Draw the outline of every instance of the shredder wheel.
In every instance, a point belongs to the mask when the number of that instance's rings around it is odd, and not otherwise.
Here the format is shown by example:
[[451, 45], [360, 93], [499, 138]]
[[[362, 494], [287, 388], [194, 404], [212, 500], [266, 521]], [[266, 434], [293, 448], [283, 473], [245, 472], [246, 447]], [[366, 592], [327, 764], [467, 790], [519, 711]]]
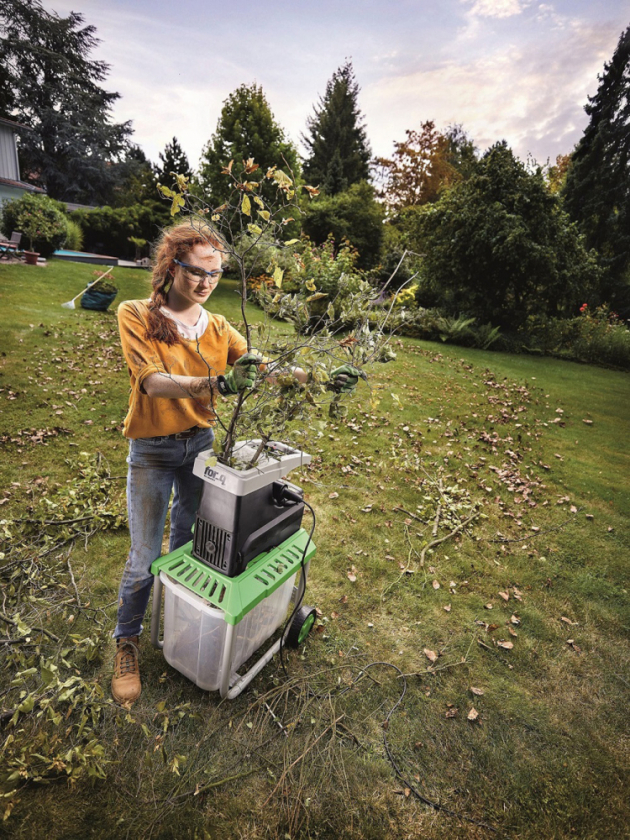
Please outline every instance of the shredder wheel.
[[296, 648], [303, 643], [313, 627], [316, 617], [316, 609], [308, 606], [301, 606], [294, 616], [286, 638], [286, 645]]

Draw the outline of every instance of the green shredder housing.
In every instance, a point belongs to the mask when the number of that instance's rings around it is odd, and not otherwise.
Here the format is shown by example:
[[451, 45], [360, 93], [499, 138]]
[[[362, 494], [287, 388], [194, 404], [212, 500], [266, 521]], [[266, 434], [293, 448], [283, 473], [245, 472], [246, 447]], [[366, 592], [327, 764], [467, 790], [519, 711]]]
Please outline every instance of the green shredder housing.
[[191, 553], [192, 542], [153, 562], [151, 572], [160, 578], [165, 590], [164, 612], [163, 651], [166, 661], [206, 691], [217, 691], [222, 668], [227, 624], [234, 625], [237, 636], [231, 655], [230, 670], [234, 673], [278, 628], [284, 620], [305, 550], [304, 564], [308, 563], [315, 552], [315, 546], [305, 530], [301, 529], [276, 548], [251, 561], [244, 572], [236, 577], [228, 577], [195, 558]]

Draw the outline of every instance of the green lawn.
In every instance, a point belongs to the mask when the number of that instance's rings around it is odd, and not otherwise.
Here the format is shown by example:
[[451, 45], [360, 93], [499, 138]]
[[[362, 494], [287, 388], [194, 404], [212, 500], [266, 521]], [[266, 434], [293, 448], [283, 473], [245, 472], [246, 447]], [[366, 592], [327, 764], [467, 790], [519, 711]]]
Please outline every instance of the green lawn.
[[[394, 342], [398, 360], [369, 370], [369, 388], [361, 382], [346, 417], [319, 431], [295, 429], [295, 442], [304, 431], [314, 463], [291, 479], [304, 487], [318, 517], [307, 601], [321, 610], [318, 626], [301, 650], [284, 654], [288, 677], [274, 659], [241, 697], [230, 703], [203, 692], [168, 666], [146, 639], [142, 649], [144, 694], [129, 714], [109, 702], [113, 620], [118, 582], [127, 549], [124, 515], [125, 442], [120, 433], [129, 383], [118, 345], [115, 315], [60, 308], [92, 278], [92, 267], [50, 261], [48, 267], [0, 266], [0, 444], [2, 451], [3, 604], [0, 610], [2, 693], [3, 716], [2, 805], [9, 813], [0, 835], [18, 838], [301, 838], [576, 838], [606, 840], [628, 836], [628, 558], [630, 554], [630, 380], [628, 374], [560, 361], [471, 350], [406, 339]], [[149, 274], [135, 270], [114, 270], [120, 299], [149, 296]], [[236, 325], [242, 316], [234, 284], [225, 279], [210, 303]], [[90, 515], [83, 539], [59, 545], [72, 532], [43, 521], [78, 519]]]

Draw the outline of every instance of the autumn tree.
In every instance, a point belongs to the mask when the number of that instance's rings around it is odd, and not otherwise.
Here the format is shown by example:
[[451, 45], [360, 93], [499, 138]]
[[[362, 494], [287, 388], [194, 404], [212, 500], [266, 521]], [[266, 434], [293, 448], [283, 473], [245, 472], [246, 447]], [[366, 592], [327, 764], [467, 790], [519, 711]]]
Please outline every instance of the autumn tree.
[[[230, 94], [224, 104], [215, 132], [203, 151], [196, 180], [196, 191], [218, 206], [227, 200], [230, 188], [222, 169], [232, 160], [239, 163], [250, 158], [254, 158], [264, 172], [273, 167], [292, 171], [296, 177], [299, 173], [298, 155], [295, 147], [287, 138], [284, 131], [276, 121], [261, 87], [255, 84], [249, 85], [243, 84]], [[271, 197], [271, 185], [265, 181], [262, 186], [263, 193]]]
[[172, 180], [172, 171], [189, 179], [192, 177], [192, 170], [187, 156], [176, 137], [173, 137], [172, 141], [166, 144], [163, 152], [159, 152], [159, 157], [160, 163], [154, 167], [154, 170], [157, 181], [161, 183], [170, 183]]
[[406, 140], [394, 142], [394, 151], [391, 158], [377, 158], [375, 162], [377, 178], [381, 185], [379, 193], [391, 211], [395, 213], [406, 207], [419, 206], [436, 201], [442, 189], [470, 175], [475, 161], [475, 147], [459, 125], [452, 126], [445, 132], [438, 132], [433, 121], [423, 122], [419, 130], [406, 130]]
[[304, 161], [304, 175], [309, 182], [317, 186], [326, 194], [333, 195], [344, 191], [353, 185], [369, 178], [369, 164], [371, 152], [358, 103], [359, 87], [355, 79], [352, 63], [348, 61], [335, 72], [327, 84], [325, 93], [314, 108], [314, 115], [307, 119], [307, 133], [301, 137], [308, 150], [308, 154]]
[[500, 143], [488, 150], [469, 179], [457, 184], [436, 202], [409, 213], [408, 243], [417, 251], [424, 253], [423, 269], [424, 283], [433, 299], [453, 315], [463, 314], [507, 328], [518, 328], [531, 315], [563, 316], [575, 313], [578, 304], [598, 279], [598, 269], [593, 252], [588, 252], [576, 227], [563, 210], [559, 197], [549, 192], [541, 168], [532, 173], [516, 158], [505, 143]]
[[603, 72], [599, 77], [599, 87], [594, 97], [590, 97], [585, 109], [590, 120], [573, 153], [564, 191], [565, 204], [571, 217], [577, 221], [586, 238], [588, 245], [598, 251], [605, 274], [601, 293], [603, 298], [616, 305], [618, 301], [630, 310], [630, 291], [628, 287], [630, 258], [630, 26], [622, 34], [611, 62], [605, 63]]
[[109, 198], [120, 173], [118, 166], [124, 158], [131, 130], [130, 122], [117, 124], [111, 121], [111, 110], [120, 94], [104, 90], [100, 84], [106, 78], [109, 68], [106, 63], [89, 58], [98, 41], [94, 25], [83, 26], [84, 16], [73, 11], [66, 17], [46, 11], [38, 0], [4, 0], [0, 6], [0, 49], [3, 83], [10, 87], [11, 95], [4, 103], [9, 117], [27, 125], [33, 130], [21, 133], [19, 149], [23, 180], [45, 185], [49, 195], [57, 199], [87, 203], [103, 203]]

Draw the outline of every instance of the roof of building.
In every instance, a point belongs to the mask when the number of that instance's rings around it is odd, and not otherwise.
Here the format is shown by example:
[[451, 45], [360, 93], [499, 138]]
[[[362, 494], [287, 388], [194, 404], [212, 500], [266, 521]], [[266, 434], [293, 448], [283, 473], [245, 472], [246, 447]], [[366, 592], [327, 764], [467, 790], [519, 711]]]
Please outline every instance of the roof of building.
[[27, 191], [45, 194], [46, 190], [31, 184], [24, 182], [6, 178], [0, 176], [0, 184], [2, 184], [13, 187], [20, 188]]
[[13, 128], [24, 129], [31, 131], [34, 129], [22, 123], [2, 117], [0, 117], [0, 124], [8, 125]]

